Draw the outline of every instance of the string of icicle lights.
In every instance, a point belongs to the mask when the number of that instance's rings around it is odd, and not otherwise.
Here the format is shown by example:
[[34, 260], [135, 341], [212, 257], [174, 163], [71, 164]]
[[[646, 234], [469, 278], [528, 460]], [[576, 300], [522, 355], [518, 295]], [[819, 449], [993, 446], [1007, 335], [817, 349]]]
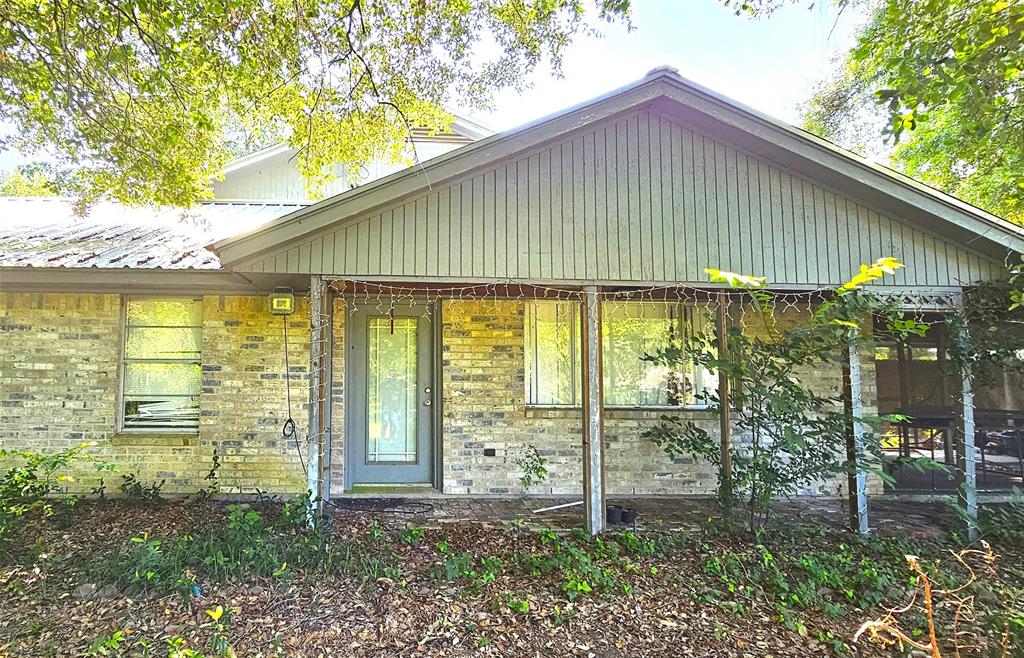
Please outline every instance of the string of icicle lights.
[[[429, 317], [439, 301], [476, 302], [482, 305], [482, 312], [501, 313], [504, 304], [511, 302], [543, 301], [582, 302], [587, 294], [582, 289], [520, 282], [512, 280], [461, 285], [427, 284], [413, 285], [388, 283], [351, 278], [337, 278], [328, 283], [333, 292], [343, 298], [348, 315], [369, 308], [379, 315], [391, 315], [402, 309], [421, 309]], [[600, 288], [596, 293], [597, 300], [617, 316], [644, 319], [653, 307], [649, 304], [672, 303], [705, 308], [711, 313], [724, 298], [728, 304], [731, 322], [743, 326], [747, 324], [747, 316], [753, 313], [761, 322], [761, 315], [751, 307], [750, 289], [680, 284], [665, 284], [645, 287]], [[769, 286], [760, 290], [771, 298], [768, 304], [780, 319], [795, 313], [810, 312], [823, 301], [834, 294], [835, 286], [821, 286], [800, 290], [773, 289]], [[949, 293], [922, 294], [915, 296], [892, 293], [898, 298], [906, 315], [925, 325], [943, 324], [943, 320], [937, 313], [956, 311], [957, 298]]]

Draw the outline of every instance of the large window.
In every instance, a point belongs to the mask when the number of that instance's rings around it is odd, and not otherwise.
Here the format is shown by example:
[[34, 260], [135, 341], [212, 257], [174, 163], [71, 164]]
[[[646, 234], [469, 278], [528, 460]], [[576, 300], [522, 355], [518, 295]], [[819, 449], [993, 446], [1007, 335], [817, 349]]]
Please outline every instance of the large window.
[[[603, 306], [603, 338], [604, 402], [606, 406], [635, 407], [702, 406], [704, 391], [717, 387], [717, 379], [700, 367], [690, 366], [678, 371], [644, 360], [644, 356], [671, 345], [678, 345], [692, 333], [705, 331], [711, 321], [708, 312], [687, 304], [671, 302], [605, 302]], [[578, 305], [574, 303], [538, 301], [526, 303], [526, 345], [527, 405], [578, 405], [580, 401], [580, 347]]]
[[127, 298], [122, 378], [122, 429], [129, 431], [168, 431], [197, 432], [199, 420], [199, 398], [201, 386], [202, 304], [200, 299], [184, 298]]

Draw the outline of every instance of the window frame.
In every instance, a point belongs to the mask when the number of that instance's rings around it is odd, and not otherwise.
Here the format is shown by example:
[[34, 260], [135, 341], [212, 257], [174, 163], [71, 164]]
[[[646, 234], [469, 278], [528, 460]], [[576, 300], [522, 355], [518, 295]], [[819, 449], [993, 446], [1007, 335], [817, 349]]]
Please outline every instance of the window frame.
[[[198, 437], [200, 432], [201, 412], [196, 428], [168, 427], [131, 427], [125, 425], [125, 386], [127, 382], [127, 366], [133, 363], [153, 363], [194, 364], [200, 366], [200, 379], [202, 376], [202, 335], [204, 327], [204, 318], [200, 318], [200, 347], [198, 359], [193, 360], [175, 359], [130, 359], [126, 356], [129, 329], [128, 314], [129, 303], [135, 301], [164, 300], [186, 300], [199, 303], [202, 310], [203, 297], [189, 294], [170, 295], [148, 295], [122, 294], [120, 308], [120, 332], [117, 383], [116, 435], [151, 436], [169, 436]], [[196, 397], [201, 399], [202, 379]], [[181, 325], [176, 328], [187, 328], [193, 325]]]
[[[573, 404], [544, 404], [530, 401], [530, 392], [536, 388], [531, 380], [529, 362], [530, 357], [526, 340], [528, 332], [525, 325], [529, 320], [529, 311], [524, 308], [524, 355], [524, 402], [527, 410], [582, 410], [582, 396]], [[602, 405], [605, 410], [616, 411], [706, 411], [711, 409], [711, 405], [706, 403], [655, 405], [606, 404], [605, 399], [607, 392], [603, 381], [602, 390]], [[699, 311], [702, 305], [684, 301], [658, 300], [653, 302], [636, 300], [635, 303], [676, 305], [682, 307], [690, 307]], [[582, 363], [581, 344], [576, 344], [577, 350], [573, 356], [579, 373], [578, 378], [582, 380]], [[541, 303], [554, 303], [563, 300], [531, 299], [525, 301], [526, 305]], [[574, 304], [573, 315], [577, 323], [581, 322], [580, 304]], [[602, 331], [601, 340], [603, 345], [607, 317], [602, 311]], [[712, 377], [713, 382], [703, 382], [705, 387], [717, 387], [717, 378]], [[606, 350], [602, 346], [602, 357]], [[581, 335], [579, 343], [583, 340]], [[532, 372], [537, 373], [535, 368]], [[692, 371], [689, 376], [693, 377]]]

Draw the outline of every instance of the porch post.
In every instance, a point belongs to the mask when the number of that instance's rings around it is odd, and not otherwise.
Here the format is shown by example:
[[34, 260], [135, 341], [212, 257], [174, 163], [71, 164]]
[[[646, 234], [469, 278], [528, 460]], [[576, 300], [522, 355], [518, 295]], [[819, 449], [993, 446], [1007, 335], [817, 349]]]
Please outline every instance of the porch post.
[[[720, 446], [721, 482], [721, 496], [723, 505], [731, 505], [733, 492], [732, 487], [732, 468], [731, 451], [732, 445], [730, 407], [730, 383], [728, 375], [721, 367], [719, 371], [718, 393], [720, 401]], [[719, 300], [717, 316], [717, 333], [720, 357], [724, 357], [728, 352], [728, 294], [723, 292], [719, 294]]]
[[[961, 430], [963, 434], [962, 452], [963, 476], [961, 497], [967, 513], [968, 535], [971, 541], [977, 540], [979, 534], [976, 473], [975, 440], [975, 427], [973, 383], [972, 373], [969, 365], [964, 364], [962, 372], [962, 403]], [[964, 343], [968, 340], [965, 334]], [[966, 334], [966, 328], [961, 330]]]
[[330, 288], [321, 276], [315, 274], [311, 277], [310, 298], [310, 331], [309, 414], [307, 460], [307, 488], [319, 511], [323, 510], [325, 500], [329, 499], [329, 465], [327, 461], [330, 449], [330, 400], [329, 363], [328, 359], [332, 331], [330, 315], [331, 305]]
[[851, 502], [856, 508], [856, 531], [863, 535], [869, 534], [867, 483], [867, 474], [856, 466], [856, 458], [863, 454], [865, 446], [865, 431], [862, 419], [864, 414], [862, 394], [862, 375], [858, 343], [856, 336], [850, 342], [848, 348], [849, 396], [849, 411], [852, 417], [852, 443], [855, 473], [850, 479], [851, 490], [849, 493]]
[[597, 286], [584, 287], [581, 303], [582, 354], [583, 462], [585, 522], [587, 531], [594, 535], [605, 531], [604, 453], [602, 348], [601, 320], [602, 316]]

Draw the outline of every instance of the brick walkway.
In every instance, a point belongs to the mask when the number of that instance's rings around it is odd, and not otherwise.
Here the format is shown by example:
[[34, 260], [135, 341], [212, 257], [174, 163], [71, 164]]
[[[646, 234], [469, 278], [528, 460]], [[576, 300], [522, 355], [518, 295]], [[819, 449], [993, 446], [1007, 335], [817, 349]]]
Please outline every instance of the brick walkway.
[[[467, 497], [379, 498], [362, 497], [336, 499], [335, 515], [342, 518], [348, 515], [373, 515], [394, 523], [440, 524], [458, 522], [495, 523], [524, 522], [530, 526], [566, 530], [583, 526], [583, 508], [578, 506], [536, 514], [537, 509], [575, 501], [579, 498], [473, 498]], [[926, 536], [959, 528], [959, 521], [943, 501], [922, 502], [890, 499], [872, 499], [869, 517], [872, 529], [885, 533], [900, 532]], [[707, 499], [662, 496], [637, 498], [609, 497], [608, 503], [635, 509], [638, 513], [638, 527], [650, 527], [656, 524], [672, 529], [696, 529], [717, 513], [714, 501]], [[845, 528], [847, 521], [847, 503], [845, 499], [803, 499], [798, 501], [778, 502], [773, 507], [776, 514], [787, 520], [814, 521], [839, 529]]]

